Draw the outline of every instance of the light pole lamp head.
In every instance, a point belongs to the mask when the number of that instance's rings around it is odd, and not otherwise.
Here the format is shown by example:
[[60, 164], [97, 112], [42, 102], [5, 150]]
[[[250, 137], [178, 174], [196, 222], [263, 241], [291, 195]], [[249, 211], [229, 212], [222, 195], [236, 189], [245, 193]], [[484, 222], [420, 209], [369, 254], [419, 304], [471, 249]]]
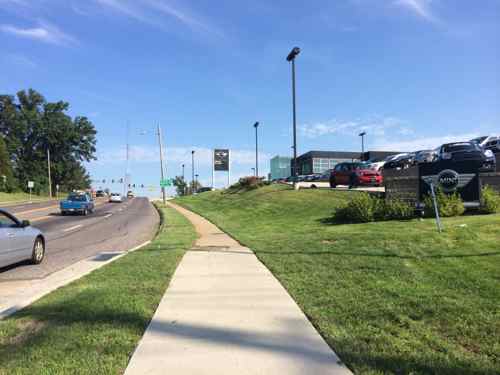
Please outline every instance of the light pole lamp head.
[[364, 131], [360, 133], [360, 134], [358, 135], [362, 137], [366, 135], [366, 132]]
[[193, 149], [191, 153], [192, 153], [193, 156], [195, 153], [195, 151]]
[[255, 122], [255, 124], [253, 125], [256, 129], [259, 125], [259, 122]]
[[294, 47], [290, 52], [287, 57], [286, 60], [289, 62], [295, 59], [298, 54], [299, 56], [300, 51], [301, 51], [299, 47]]

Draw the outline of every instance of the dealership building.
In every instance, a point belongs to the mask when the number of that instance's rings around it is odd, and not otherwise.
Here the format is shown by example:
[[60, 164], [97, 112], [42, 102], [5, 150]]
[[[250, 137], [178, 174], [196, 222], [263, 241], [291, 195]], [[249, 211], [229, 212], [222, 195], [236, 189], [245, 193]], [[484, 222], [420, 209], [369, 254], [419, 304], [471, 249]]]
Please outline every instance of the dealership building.
[[[333, 168], [339, 163], [366, 160], [379, 161], [390, 155], [398, 154], [400, 152], [382, 151], [368, 151], [362, 154], [359, 152], [333, 151], [310, 151], [297, 157], [297, 167], [299, 175], [321, 174]], [[274, 179], [286, 178], [292, 175], [292, 158], [278, 155], [271, 159], [270, 178]]]
[[271, 180], [286, 178], [291, 177], [291, 162], [292, 158], [290, 157], [281, 156], [277, 155], [270, 160], [270, 176]]

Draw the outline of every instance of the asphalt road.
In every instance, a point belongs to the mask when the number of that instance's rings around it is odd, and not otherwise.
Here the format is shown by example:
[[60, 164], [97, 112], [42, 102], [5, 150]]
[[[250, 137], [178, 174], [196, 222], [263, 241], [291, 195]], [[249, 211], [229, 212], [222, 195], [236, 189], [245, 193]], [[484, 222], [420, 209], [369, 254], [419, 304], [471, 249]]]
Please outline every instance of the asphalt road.
[[[87, 216], [60, 216], [57, 202], [47, 202], [7, 207], [3, 208], [13, 213], [20, 219], [27, 219], [31, 221], [33, 226], [43, 231], [46, 237], [46, 256], [41, 265], [32, 265], [26, 262], [0, 269], [0, 281], [25, 280], [43, 278], [78, 261], [103, 252], [125, 251], [145, 242], [153, 237], [157, 229], [159, 222], [158, 214], [147, 198], [135, 198], [121, 203], [112, 204], [102, 200], [98, 201], [94, 213]], [[100, 261], [98, 256], [95, 261]]]

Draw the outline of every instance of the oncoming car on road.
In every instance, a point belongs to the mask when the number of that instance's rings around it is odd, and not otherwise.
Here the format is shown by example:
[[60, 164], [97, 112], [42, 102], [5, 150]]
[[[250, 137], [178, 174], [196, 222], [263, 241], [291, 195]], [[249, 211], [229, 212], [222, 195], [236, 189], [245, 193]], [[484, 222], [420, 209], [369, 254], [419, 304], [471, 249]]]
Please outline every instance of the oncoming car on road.
[[21, 221], [11, 214], [5, 211], [0, 209], [0, 267], [4, 267], [13, 264], [26, 260], [30, 260], [34, 264], [38, 264], [43, 261], [45, 254], [45, 238], [41, 231], [35, 228], [31, 227], [29, 221], [25, 220]]
[[112, 203], [121, 203], [123, 201], [122, 196], [121, 194], [117, 193], [111, 193], [109, 198], [109, 202]]

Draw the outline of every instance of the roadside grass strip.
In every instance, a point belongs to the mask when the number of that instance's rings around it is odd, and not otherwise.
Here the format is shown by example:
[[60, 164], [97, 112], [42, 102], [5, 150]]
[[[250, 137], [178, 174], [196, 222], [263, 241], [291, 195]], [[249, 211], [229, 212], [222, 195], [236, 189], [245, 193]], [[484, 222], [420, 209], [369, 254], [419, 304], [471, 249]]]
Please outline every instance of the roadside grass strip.
[[283, 186], [269, 186], [242, 193], [209, 192], [174, 200], [179, 204], [205, 217], [255, 252], [258, 257], [282, 283], [318, 330], [343, 361], [357, 374], [404, 374], [477, 375], [500, 374], [500, 215], [468, 216], [443, 219], [444, 233], [438, 235], [433, 219], [342, 225], [332, 224], [331, 218], [335, 208], [349, 197], [349, 192], [310, 190], [293, 191]]
[[162, 222], [158, 235], [150, 245], [131, 253], [48, 295], [0, 323], [0, 374], [116, 374], [124, 371], [133, 352], [149, 323], [161, 299], [180, 260], [196, 239], [196, 232], [188, 220], [169, 207], [161, 209]]

